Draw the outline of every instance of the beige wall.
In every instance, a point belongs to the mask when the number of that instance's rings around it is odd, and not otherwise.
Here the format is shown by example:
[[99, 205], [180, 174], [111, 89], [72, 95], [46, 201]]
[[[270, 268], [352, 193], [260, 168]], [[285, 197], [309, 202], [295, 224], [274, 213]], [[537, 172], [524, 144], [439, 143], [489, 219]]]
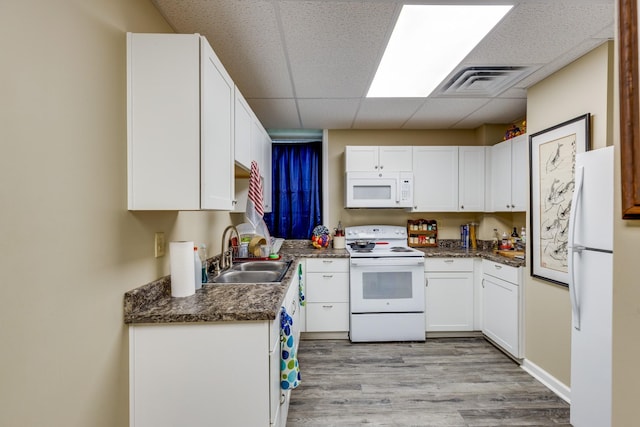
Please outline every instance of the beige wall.
[[0, 228], [0, 326], [0, 426], [114, 427], [128, 425], [128, 337], [122, 318], [122, 293], [169, 273], [168, 258], [153, 258], [153, 232], [164, 231], [168, 240], [203, 240], [218, 251], [220, 230], [230, 221], [228, 213], [127, 212], [126, 207], [126, 82], [125, 32], [173, 32], [148, 0], [3, 0], [0, 6], [0, 46], [1, 58], [0, 99], [0, 198], [2, 205]]
[[640, 220], [621, 220], [621, 195], [619, 115], [618, 72], [617, 66], [614, 71], [615, 81], [613, 94], [614, 142], [616, 153], [614, 194], [615, 198], [614, 222], [613, 333], [613, 427], [637, 425], [638, 419], [638, 391], [640, 387], [640, 367], [638, 363], [640, 359], [640, 280], [638, 276], [638, 268], [640, 240]]
[[[596, 148], [612, 144], [612, 122], [609, 107], [611, 103], [612, 55], [613, 43], [606, 43], [528, 90], [527, 123], [529, 135], [586, 113], [592, 113], [592, 146]], [[566, 385], [570, 385], [570, 365], [571, 313], [569, 297], [567, 288], [536, 279], [531, 278], [528, 265], [525, 272], [526, 285], [525, 329], [525, 355], [528, 360], [534, 363]]]
[[341, 219], [343, 226], [351, 226], [369, 224], [381, 224], [406, 226], [408, 219], [434, 219], [438, 221], [439, 227], [438, 238], [443, 239], [458, 239], [460, 235], [459, 226], [470, 222], [479, 222], [478, 239], [489, 240], [493, 238], [493, 229], [511, 232], [512, 227], [516, 226], [518, 230], [525, 225], [525, 215], [521, 213], [495, 213], [491, 214], [473, 213], [410, 213], [404, 210], [384, 209], [344, 209], [344, 172], [345, 168], [344, 149], [348, 145], [492, 145], [502, 140], [507, 125], [496, 125], [492, 126], [483, 126], [475, 130], [329, 130], [328, 135], [328, 188], [324, 194], [329, 196], [329, 218], [325, 219], [325, 224], [333, 229]]

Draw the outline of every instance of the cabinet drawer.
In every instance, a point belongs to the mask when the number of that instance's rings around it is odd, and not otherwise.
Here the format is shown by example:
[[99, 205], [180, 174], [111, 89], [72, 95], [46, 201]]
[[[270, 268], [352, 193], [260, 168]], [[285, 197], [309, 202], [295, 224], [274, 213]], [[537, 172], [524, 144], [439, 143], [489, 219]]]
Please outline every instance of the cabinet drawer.
[[473, 258], [425, 258], [425, 272], [444, 271], [466, 271], [473, 272]]
[[306, 260], [306, 264], [307, 272], [342, 272], [349, 273], [349, 259], [345, 258], [311, 258]]
[[349, 330], [349, 303], [308, 303], [306, 307], [307, 332], [340, 332]]
[[327, 272], [325, 273], [307, 273], [306, 297], [308, 302], [349, 302], [349, 277], [348, 273], [337, 273]]
[[482, 270], [483, 274], [486, 274], [506, 281], [518, 285], [519, 282], [518, 268], [495, 262], [487, 260], [483, 260], [482, 266]]

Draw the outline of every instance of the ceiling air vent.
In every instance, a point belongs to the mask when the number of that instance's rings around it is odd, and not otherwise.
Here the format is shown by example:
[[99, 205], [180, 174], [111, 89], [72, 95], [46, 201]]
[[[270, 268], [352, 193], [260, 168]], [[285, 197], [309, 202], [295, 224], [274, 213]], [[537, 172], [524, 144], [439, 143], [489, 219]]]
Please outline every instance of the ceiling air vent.
[[451, 79], [441, 86], [439, 95], [458, 96], [496, 96], [508, 89], [528, 75], [535, 71], [535, 67], [519, 66], [476, 66], [464, 68], [457, 72]]

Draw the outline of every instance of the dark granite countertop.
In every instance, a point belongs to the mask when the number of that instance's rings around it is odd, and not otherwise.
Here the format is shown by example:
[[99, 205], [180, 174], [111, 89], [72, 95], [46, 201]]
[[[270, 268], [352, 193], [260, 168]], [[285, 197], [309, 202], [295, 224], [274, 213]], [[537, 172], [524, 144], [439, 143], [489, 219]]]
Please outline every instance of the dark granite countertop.
[[515, 267], [525, 266], [525, 259], [515, 259], [499, 255], [490, 250], [470, 250], [455, 248], [437, 247], [439, 248], [418, 248], [423, 252], [427, 258], [433, 257], [452, 258], [464, 258], [475, 257], [485, 259], [496, 262]]
[[[296, 272], [295, 265], [300, 258], [348, 258], [348, 252], [343, 249], [334, 249], [330, 248], [316, 249], [307, 240], [293, 241], [286, 241], [280, 252], [282, 259], [293, 263], [280, 283], [247, 284], [206, 284], [192, 296], [176, 298], [171, 297], [170, 275], [125, 293], [124, 298], [124, 320], [126, 324], [143, 324], [199, 322], [250, 321], [274, 320], [278, 314], [289, 284]], [[434, 248], [421, 248], [426, 257], [478, 257], [517, 267], [524, 265], [525, 260], [516, 260], [497, 255], [489, 250], [466, 250], [451, 246]]]

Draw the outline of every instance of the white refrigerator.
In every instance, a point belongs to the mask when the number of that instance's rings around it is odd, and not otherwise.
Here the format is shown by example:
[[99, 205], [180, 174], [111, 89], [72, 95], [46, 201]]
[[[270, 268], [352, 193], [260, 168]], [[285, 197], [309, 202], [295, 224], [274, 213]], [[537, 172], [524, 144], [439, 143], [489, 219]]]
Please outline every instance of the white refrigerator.
[[571, 396], [570, 421], [573, 427], [611, 427], [612, 385], [612, 293], [613, 269], [613, 207], [614, 165], [613, 146], [576, 154], [575, 183], [569, 226], [568, 258], [569, 262], [569, 287], [572, 310], [571, 368]]

